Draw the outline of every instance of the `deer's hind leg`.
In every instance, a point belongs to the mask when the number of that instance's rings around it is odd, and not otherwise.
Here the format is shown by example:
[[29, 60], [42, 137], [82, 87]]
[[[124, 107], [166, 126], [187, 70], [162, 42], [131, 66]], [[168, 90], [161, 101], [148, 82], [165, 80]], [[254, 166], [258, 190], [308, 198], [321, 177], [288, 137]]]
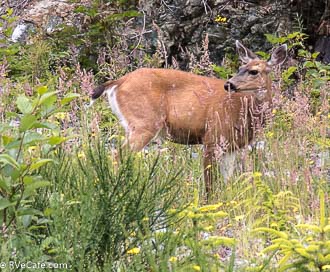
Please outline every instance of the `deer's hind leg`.
[[113, 86], [107, 90], [108, 99], [112, 110], [118, 118], [126, 133], [126, 139], [122, 147], [129, 147], [130, 150], [135, 151], [140, 151], [157, 135], [164, 125], [162, 114], [162, 109], [160, 101], [153, 101], [157, 103], [152, 103], [150, 95], [136, 95], [140, 92], [133, 93], [129, 88], [125, 88], [125, 86]]
[[123, 146], [124, 147], [128, 146], [131, 151], [139, 151], [143, 149], [152, 139], [156, 137], [159, 131], [160, 130], [155, 127], [153, 128], [149, 128], [142, 126], [137, 127], [132, 125], [127, 134], [125, 142]]

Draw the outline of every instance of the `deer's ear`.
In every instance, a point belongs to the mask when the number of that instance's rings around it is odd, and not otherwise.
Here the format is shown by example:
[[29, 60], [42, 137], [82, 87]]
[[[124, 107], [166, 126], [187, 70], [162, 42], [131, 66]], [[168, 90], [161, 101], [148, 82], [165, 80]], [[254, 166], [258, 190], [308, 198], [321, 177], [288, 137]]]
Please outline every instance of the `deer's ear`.
[[271, 56], [271, 58], [269, 62], [268, 60], [268, 64], [274, 66], [274, 65], [278, 65], [282, 64], [285, 60], [287, 56], [287, 45], [285, 44], [283, 45], [282, 45], [276, 49], [274, 51]]
[[241, 61], [245, 64], [251, 61], [251, 60], [258, 59], [258, 58], [252, 51], [247, 48], [237, 40], [236, 41], [236, 46], [237, 52]]

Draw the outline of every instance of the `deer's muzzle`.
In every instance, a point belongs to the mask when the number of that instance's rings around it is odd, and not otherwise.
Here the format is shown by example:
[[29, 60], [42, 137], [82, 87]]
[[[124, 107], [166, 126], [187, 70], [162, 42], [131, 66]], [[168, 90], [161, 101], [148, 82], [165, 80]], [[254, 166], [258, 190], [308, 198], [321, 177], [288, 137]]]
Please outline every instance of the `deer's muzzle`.
[[229, 81], [227, 81], [224, 85], [225, 90], [229, 92], [233, 92], [237, 91], [237, 87], [232, 83]]

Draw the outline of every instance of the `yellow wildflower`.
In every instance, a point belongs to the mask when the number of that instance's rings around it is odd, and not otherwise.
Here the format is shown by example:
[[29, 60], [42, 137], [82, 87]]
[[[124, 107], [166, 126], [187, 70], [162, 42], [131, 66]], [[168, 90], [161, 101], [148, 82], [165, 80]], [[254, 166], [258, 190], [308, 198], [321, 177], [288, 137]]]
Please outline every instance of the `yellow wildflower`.
[[274, 134], [273, 132], [267, 132], [266, 135], [267, 138], [273, 138]]
[[199, 208], [198, 209], [199, 212], [204, 212], [217, 210], [221, 205], [215, 204], [211, 204], [213, 205], [205, 205]]
[[128, 254], [139, 254], [140, 252], [140, 248], [134, 247], [136, 248], [133, 248], [127, 251]]
[[35, 146], [31, 146], [27, 148], [29, 149], [28, 150], [30, 153], [34, 151], [34, 149], [35, 151], [37, 147]]
[[205, 231], [210, 231], [214, 229], [214, 227], [212, 226], [207, 226], [202, 229]]
[[262, 173], [260, 172], [254, 172], [253, 175], [254, 178], [260, 178], [262, 175]]
[[168, 259], [170, 260], [168, 261], [173, 263], [177, 261], [177, 257], [173, 256], [172, 256]]
[[79, 157], [77, 158], [85, 158], [86, 157], [84, 152], [79, 152], [77, 156]]
[[135, 155], [137, 158], [143, 158], [143, 154], [140, 150], [140, 152], [136, 152]]
[[215, 19], [214, 20], [215, 22], [220, 23], [227, 23], [228, 18], [227, 20], [227, 18], [220, 15], [217, 15]]
[[322, 270], [330, 270], [330, 265], [323, 265], [322, 268]]
[[201, 267], [197, 265], [194, 265], [192, 268], [196, 271], [201, 271]]
[[68, 113], [63, 112], [59, 112], [53, 115], [55, 116], [55, 117], [60, 120], [64, 120], [66, 118], [67, 114]]

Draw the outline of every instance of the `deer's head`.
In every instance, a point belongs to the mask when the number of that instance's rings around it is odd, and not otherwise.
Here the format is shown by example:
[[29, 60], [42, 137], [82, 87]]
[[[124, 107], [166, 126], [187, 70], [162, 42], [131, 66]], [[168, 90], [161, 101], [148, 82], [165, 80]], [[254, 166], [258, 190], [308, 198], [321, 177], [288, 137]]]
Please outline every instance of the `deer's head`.
[[269, 61], [262, 60], [257, 57], [253, 52], [248, 49], [238, 41], [236, 41], [236, 46], [239, 57], [243, 64], [239, 69], [238, 73], [231, 78], [226, 82], [224, 87], [226, 91], [233, 92], [253, 92], [257, 94], [260, 92], [264, 92], [271, 89], [271, 85], [270, 72], [274, 66], [282, 64], [286, 58], [287, 54], [287, 45], [282, 45], [274, 50]]

